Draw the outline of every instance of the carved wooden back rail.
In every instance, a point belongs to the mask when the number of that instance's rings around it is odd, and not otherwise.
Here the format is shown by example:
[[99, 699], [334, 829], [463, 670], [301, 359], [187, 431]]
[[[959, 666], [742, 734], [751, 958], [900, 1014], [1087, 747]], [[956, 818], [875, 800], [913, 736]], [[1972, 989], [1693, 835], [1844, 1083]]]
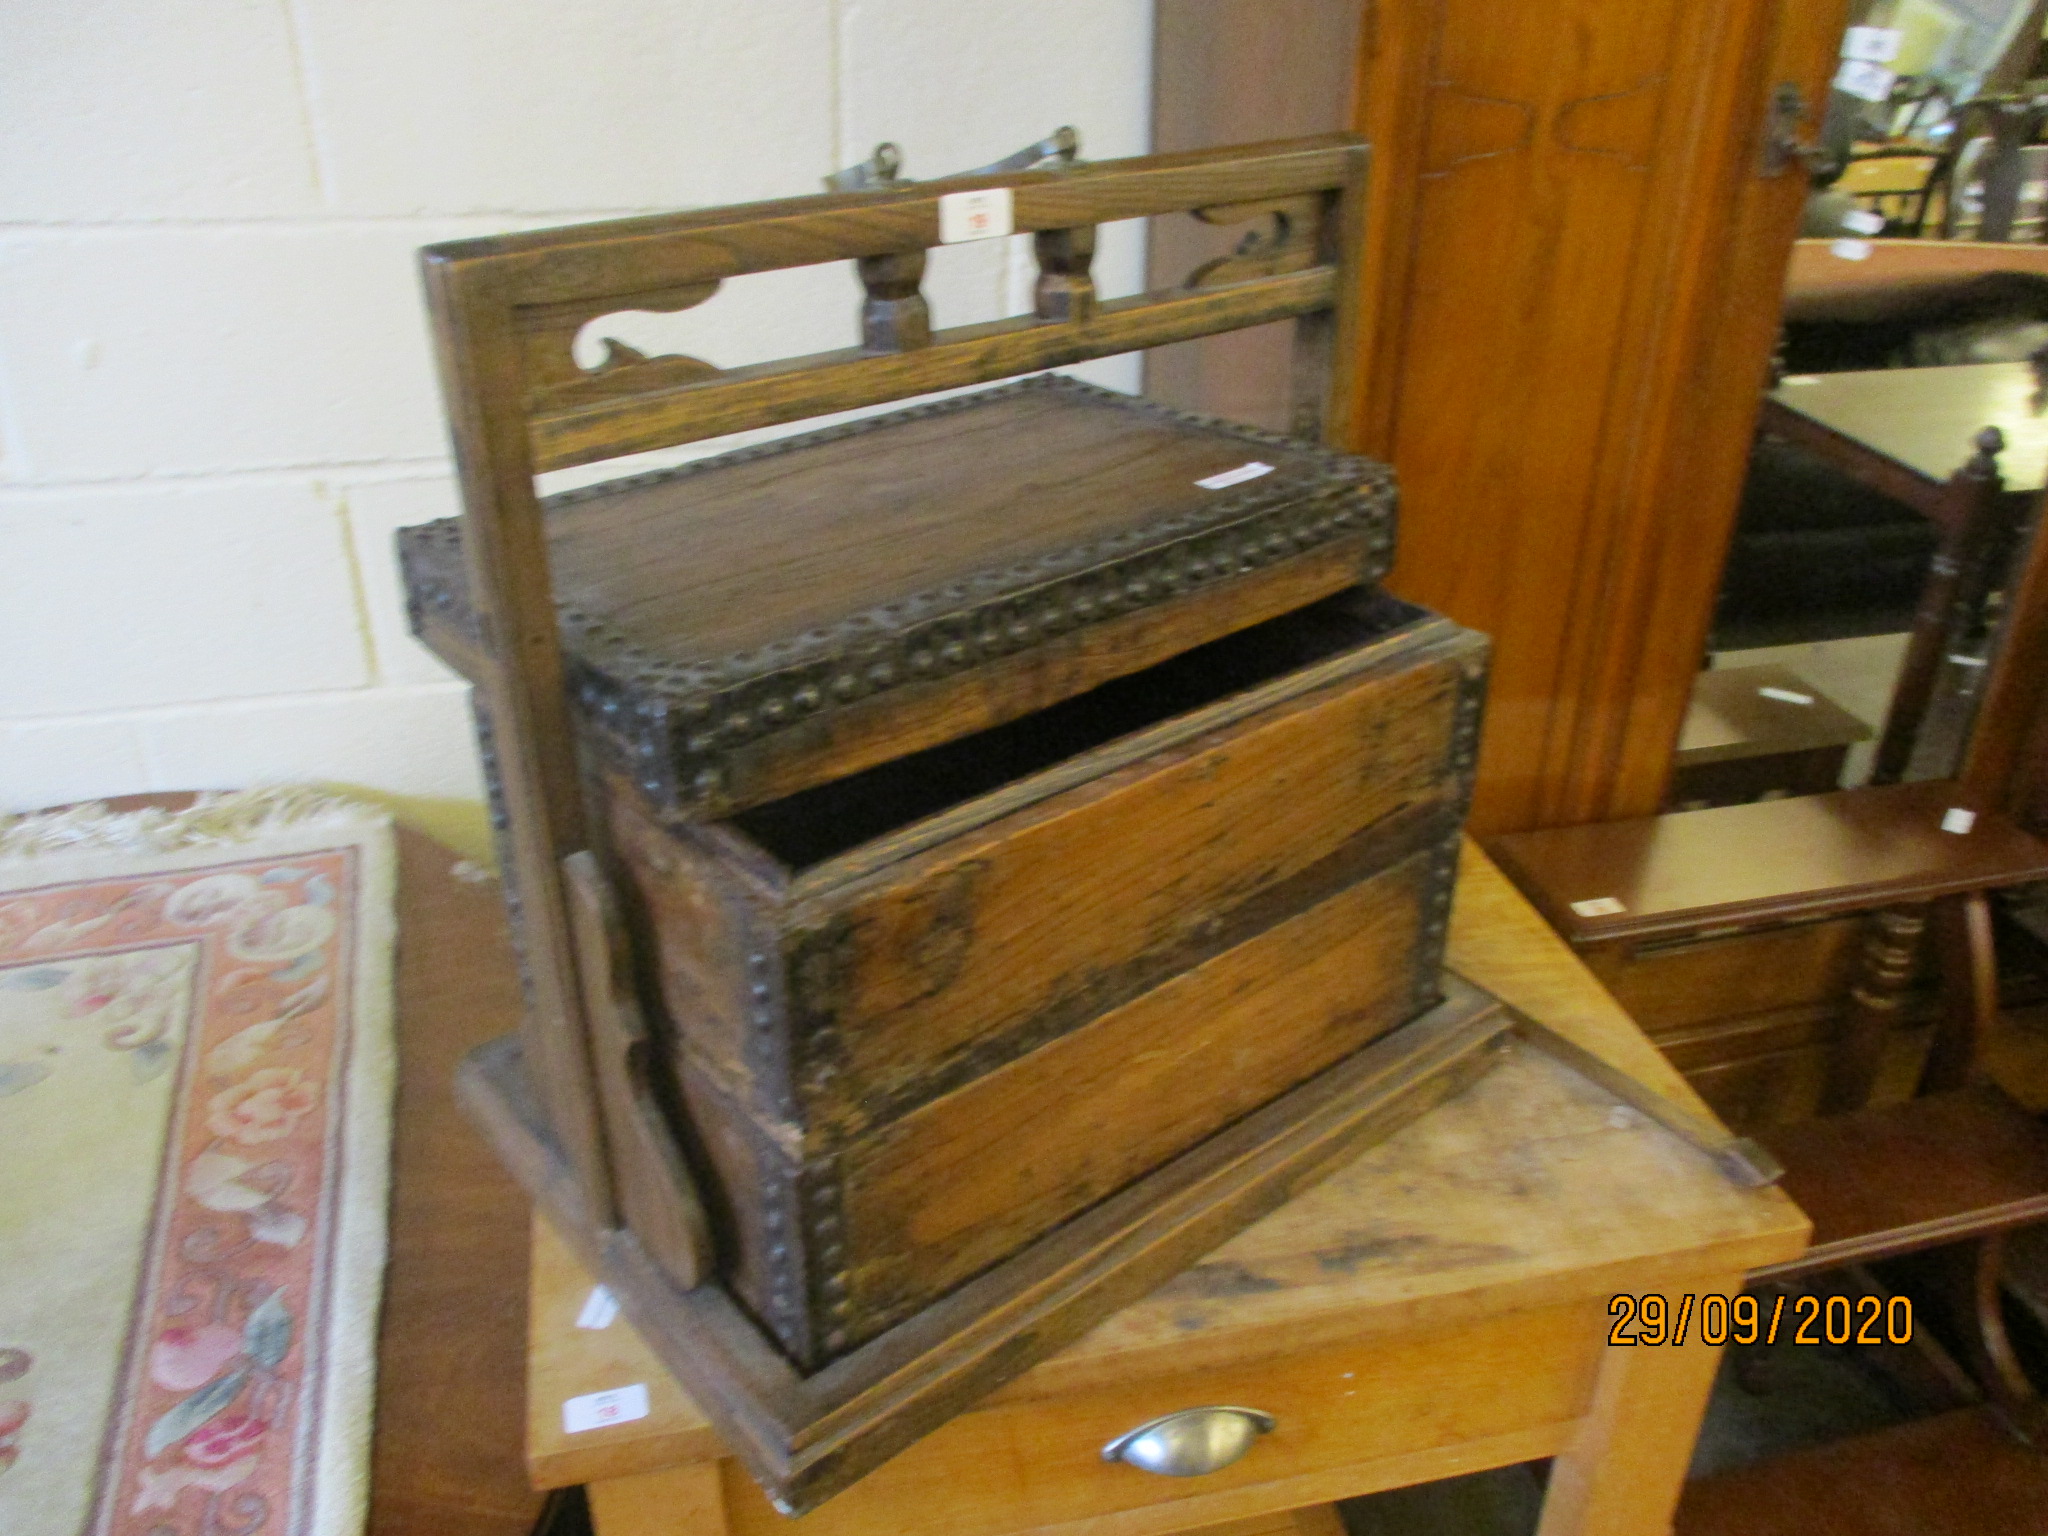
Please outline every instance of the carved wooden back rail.
[[[618, 1227], [618, 1207], [594, 1100], [586, 985], [603, 998], [597, 978], [580, 978], [561, 862], [588, 846], [535, 474], [1276, 321], [1295, 321], [1295, 434], [1330, 441], [1349, 426], [1351, 366], [1330, 366], [1355, 351], [1352, 266], [1360, 242], [1368, 148], [1350, 135], [1332, 135], [1231, 149], [929, 182], [444, 244], [422, 253], [464, 505], [469, 588], [490, 656], [483, 705], [493, 731], [507, 813], [508, 880], [520, 903], [520, 936], [532, 984], [524, 1049], [556, 1135], [576, 1168], [581, 1195], [599, 1226]], [[648, 357], [612, 341], [597, 368], [579, 366], [572, 347], [587, 324], [622, 311], [680, 311], [708, 301], [728, 276], [853, 260], [862, 284], [862, 345], [726, 370], [689, 356]], [[1034, 235], [1039, 270], [1033, 314], [934, 331], [920, 286], [928, 249], [939, 244], [939, 201], [946, 193], [1011, 187], [1014, 230]], [[1220, 225], [1264, 220], [1231, 255], [1202, 265], [1180, 287], [1103, 302], [1089, 272], [1099, 223], [1180, 212]]]

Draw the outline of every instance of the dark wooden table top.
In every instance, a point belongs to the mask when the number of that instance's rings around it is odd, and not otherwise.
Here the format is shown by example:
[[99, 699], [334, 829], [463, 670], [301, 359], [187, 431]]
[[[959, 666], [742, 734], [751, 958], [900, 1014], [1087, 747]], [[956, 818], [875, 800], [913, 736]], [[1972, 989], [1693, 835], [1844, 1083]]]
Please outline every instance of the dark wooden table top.
[[388, 1272], [380, 1324], [369, 1536], [526, 1536], [542, 1500], [530, 1486], [523, 1461], [529, 1203], [453, 1101], [455, 1064], [470, 1048], [518, 1027], [520, 995], [499, 883], [456, 878], [457, 853], [401, 827], [397, 1007], [399, 1059]]
[[[1548, 920], [1576, 946], [1626, 939], [1673, 937], [1726, 927], [1814, 918], [2048, 879], [2048, 846], [1944, 780], [1850, 790], [1611, 822], [1510, 834], [1486, 842], [1487, 850]], [[1944, 818], [1954, 808], [1973, 812], [1968, 832], [1944, 831]]]
[[1793, 670], [1775, 664], [1709, 670], [1698, 675], [1677, 748], [1676, 762], [1680, 769], [1762, 755], [1840, 746], [1868, 739], [1873, 733], [1869, 726], [1825, 696]]
[[1797, 240], [1787, 269], [1783, 318], [1790, 323], [1868, 323], [1940, 313], [1947, 303], [1974, 284], [2007, 272], [2048, 278], [2048, 247], [2008, 242], [1896, 239], [1852, 242], [1849, 249], [1865, 252], [1854, 258], [1837, 253], [1837, 237]]
[[2030, 363], [2013, 362], [1788, 376], [1767, 398], [1771, 407], [1796, 415], [1900, 465], [1932, 487], [1947, 479], [1971, 456], [1974, 436], [1986, 426], [1997, 426], [2007, 441], [1998, 463], [2008, 492], [2037, 492], [2048, 483], [2048, 417], [2035, 410], [2036, 375]]

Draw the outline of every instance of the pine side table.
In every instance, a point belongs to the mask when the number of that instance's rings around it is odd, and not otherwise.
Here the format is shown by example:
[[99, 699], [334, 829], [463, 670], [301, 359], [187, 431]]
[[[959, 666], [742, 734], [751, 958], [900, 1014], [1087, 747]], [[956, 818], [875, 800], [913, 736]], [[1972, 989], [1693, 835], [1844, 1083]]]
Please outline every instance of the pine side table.
[[[1335, 1531], [1331, 1501], [1491, 1467], [1551, 1457], [1542, 1536], [1637, 1536], [1667, 1531], [1719, 1353], [1693, 1333], [1683, 1344], [1610, 1344], [1616, 1294], [1732, 1295], [1748, 1271], [1800, 1253], [1809, 1223], [1781, 1192], [1732, 1187], [1702, 1155], [1549, 1057], [1520, 1044], [1481, 1082], [1282, 1208], [802, 1519], [802, 1536], [898, 1536], [913, 1529], [957, 1536], [1156, 1536], [1205, 1528], [1235, 1534]], [[771, 1536], [797, 1528], [777, 1514], [628, 1326], [578, 1327], [593, 1286], [555, 1234], [536, 1222], [528, 1370], [528, 1464], [538, 1486], [587, 1483], [599, 1536]], [[1618, 1006], [1476, 847], [1467, 846], [1452, 927], [1452, 967], [1658, 1093], [1697, 1111], [1699, 1101]], [[1241, 1460], [1206, 1476], [1169, 1479], [1103, 1460], [1104, 1443], [1159, 1415], [1214, 1404], [1270, 1413], [1275, 1424]], [[569, 1433], [563, 1404], [591, 1393], [644, 1386], [644, 1417]]]

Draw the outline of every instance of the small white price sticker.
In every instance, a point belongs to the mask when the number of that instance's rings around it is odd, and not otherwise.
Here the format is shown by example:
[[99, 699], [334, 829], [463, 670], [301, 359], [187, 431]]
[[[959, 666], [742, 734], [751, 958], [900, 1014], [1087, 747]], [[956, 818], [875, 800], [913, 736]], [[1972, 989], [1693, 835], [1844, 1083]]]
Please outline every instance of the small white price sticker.
[[1852, 26], [1846, 30], [1840, 52], [1842, 58], [1888, 65], [1898, 56], [1904, 33], [1899, 29], [1870, 26]]
[[576, 1328], [588, 1330], [604, 1330], [617, 1318], [620, 1309], [617, 1301], [606, 1285], [593, 1286], [576, 1319]]
[[1832, 255], [1844, 260], [1861, 261], [1869, 258], [1874, 250], [1871, 242], [1861, 239], [1839, 239], [1832, 242], [1829, 249]]
[[1011, 235], [1014, 225], [1013, 196], [1011, 188], [999, 187], [942, 194], [938, 203], [940, 240], [942, 244], [962, 243]]
[[1769, 686], [1758, 687], [1757, 693], [1762, 697], [1795, 705], [1812, 706], [1816, 701], [1814, 696], [1786, 689]]
[[565, 1433], [577, 1433], [629, 1422], [647, 1417], [650, 1411], [647, 1387], [643, 1382], [583, 1395], [563, 1401], [563, 1420]]
[[1977, 814], [1968, 808], [1953, 807], [1945, 811], [1940, 824], [1943, 831], [1953, 834], [1967, 834], [1973, 829]]
[[1841, 92], [1873, 103], [1882, 103], [1888, 99], [1896, 78], [1894, 72], [1880, 64], [1851, 58], [1842, 63], [1833, 81], [1833, 88]]
[[1627, 909], [1625, 903], [1613, 897], [1602, 897], [1571, 902], [1571, 909], [1575, 914], [1584, 917], [1601, 917], [1623, 914]]
[[1884, 216], [1876, 211], [1864, 209], [1855, 209], [1841, 215], [1840, 225], [1854, 234], [1864, 236], [1874, 236], [1881, 233], [1885, 224]]
[[1274, 466], [1263, 462], [1253, 461], [1198, 480], [1194, 483], [1200, 488], [1218, 490], [1244, 483], [1272, 472]]

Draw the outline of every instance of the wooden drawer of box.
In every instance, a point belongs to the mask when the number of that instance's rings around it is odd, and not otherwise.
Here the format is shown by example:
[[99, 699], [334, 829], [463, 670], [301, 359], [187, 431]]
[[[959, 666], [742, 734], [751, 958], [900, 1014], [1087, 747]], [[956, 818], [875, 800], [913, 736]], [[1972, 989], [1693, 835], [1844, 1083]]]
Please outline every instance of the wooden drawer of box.
[[808, 1367], [847, 1351], [1171, 1157], [1434, 1004], [1484, 670], [1485, 640], [1383, 595], [1358, 589], [1228, 637], [1027, 718], [713, 823], [662, 822], [630, 784], [611, 778], [603, 791], [620, 884], [659, 973], [667, 1049], [706, 1170], [729, 1284], [793, 1358]]

